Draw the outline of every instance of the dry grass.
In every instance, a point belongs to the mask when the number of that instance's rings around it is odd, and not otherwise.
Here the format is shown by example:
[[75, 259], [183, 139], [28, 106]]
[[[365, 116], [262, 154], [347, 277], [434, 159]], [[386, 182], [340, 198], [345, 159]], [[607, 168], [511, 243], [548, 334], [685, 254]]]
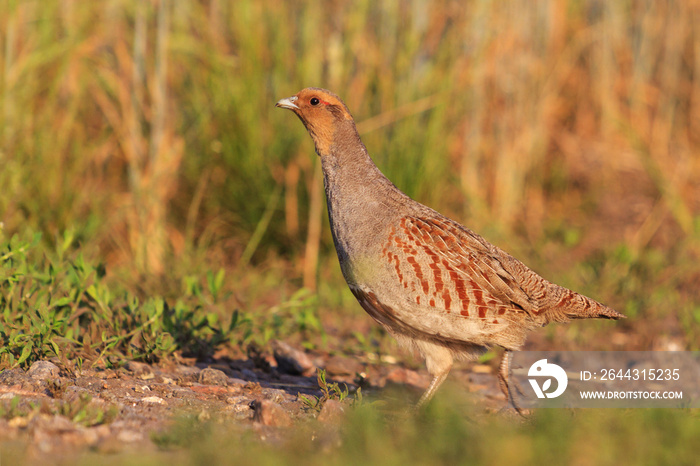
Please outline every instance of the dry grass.
[[[162, 274], [170, 254], [199, 243], [233, 236], [234, 255], [250, 260], [258, 250], [305, 251], [304, 282], [312, 288], [322, 237], [318, 175], [308, 141], [296, 123], [273, 112], [271, 103], [308, 85], [323, 85], [344, 95], [381, 167], [406, 191], [439, 208], [481, 224], [493, 222], [506, 230], [522, 227], [530, 238], [540, 238], [552, 214], [573, 221], [570, 211], [588, 200], [594, 204], [591, 216], [601, 213], [612, 195], [633, 204], [619, 207], [621, 217], [610, 231], [612, 242], [626, 242], [637, 251], [649, 246], [663, 229], [672, 229], [671, 243], [697, 231], [700, 128], [700, 43], [695, 26], [700, 19], [699, 2], [549, 2], [492, 4], [418, 1], [317, 4], [310, 2], [143, 2], [116, 0], [98, 3], [64, 2], [10, 2], [2, 20], [2, 180], [6, 194], [0, 204], [6, 229], [13, 231], [28, 223], [53, 234], [75, 223], [117, 263], [131, 263], [142, 272]], [[252, 246], [248, 242], [265, 207], [274, 197], [279, 185], [285, 203], [272, 205], [275, 213]]]

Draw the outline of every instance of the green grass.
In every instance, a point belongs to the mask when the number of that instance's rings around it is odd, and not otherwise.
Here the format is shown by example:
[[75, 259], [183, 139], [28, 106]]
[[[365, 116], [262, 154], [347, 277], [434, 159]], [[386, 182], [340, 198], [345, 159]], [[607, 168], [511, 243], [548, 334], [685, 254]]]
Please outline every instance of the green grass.
[[[69, 251], [71, 240], [69, 235], [65, 236], [59, 250], [49, 254], [39, 247], [41, 235], [36, 233], [31, 239], [23, 240], [18, 234], [7, 240], [0, 236], [0, 306], [2, 310], [0, 363], [1, 367], [28, 366], [37, 359], [57, 357], [65, 363], [89, 360], [94, 364], [110, 367], [126, 360], [140, 360], [156, 362], [179, 350], [197, 355], [208, 354], [219, 344], [235, 337], [239, 314], [234, 314], [228, 326], [221, 326], [218, 314], [201, 309], [201, 305], [188, 300], [178, 300], [171, 307], [163, 298], [151, 297], [142, 302], [132, 293], [118, 290], [106, 283], [104, 265], [87, 262], [82, 254]], [[210, 293], [216, 297], [219, 287], [214, 278], [209, 281]], [[202, 297], [198, 291], [194, 297]], [[189, 289], [196, 288], [192, 282]]]
[[317, 315], [316, 296], [303, 289], [259, 313], [253, 314], [244, 309], [229, 309], [231, 290], [224, 284], [225, 274], [223, 268], [215, 273], [209, 270], [200, 277], [190, 274], [183, 278], [179, 297], [170, 300], [160, 296], [150, 296], [141, 300], [137, 292], [126, 289], [118, 283], [107, 279], [104, 263], [90, 261], [72, 245], [72, 234], [66, 233], [55, 250], [48, 250], [41, 245], [41, 234], [17, 235], [7, 238], [0, 231], [0, 308], [2, 315], [0, 322], [0, 368], [27, 367], [34, 361], [45, 358], [57, 358], [69, 368], [81, 367], [85, 362], [102, 367], [117, 367], [129, 359], [155, 363], [175, 356], [200, 357], [210, 356], [221, 345], [242, 349], [252, 343], [264, 345], [272, 338], [322, 336], [323, 330]]
[[121, 455], [114, 457], [87, 453], [74, 464], [90, 464], [98, 458], [105, 464], [191, 464], [288, 465], [413, 464], [417, 465], [492, 464], [528, 465], [541, 463], [599, 465], [633, 464], [638, 465], [676, 464], [687, 465], [694, 464], [700, 451], [700, 420], [696, 411], [639, 409], [631, 410], [610, 409], [569, 411], [544, 408], [527, 421], [509, 419], [496, 415], [477, 417], [462, 403], [457, 410], [451, 402], [436, 402], [416, 418], [403, 414], [388, 414], [372, 405], [364, 404], [349, 411], [341, 426], [330, 426], [311, 420], [301, 423], [287, 435], [276, 437], [274, 431], [246, 429], [221, 419], [200, 421], [194, 416], [181, 417], [169, 431], [153, 436], [160, 451]]
[[8, 421], [18, 419], [26, 424], [35, 417], [43, 415], [50, 416], [62, 416], [83, 427], [91, 427], [112, 422], [118, 416], [119, 408], [115, 405], [105, 405], [91, 403], [92, 399], [91, 395], [84, 393], [70, 401], [62, 401], [51, 404], [45, 400], [41, 402], [23, 402], [20, 396], [16, 395], [8, 401], [4, 399], [0, 406], [0, 418]]

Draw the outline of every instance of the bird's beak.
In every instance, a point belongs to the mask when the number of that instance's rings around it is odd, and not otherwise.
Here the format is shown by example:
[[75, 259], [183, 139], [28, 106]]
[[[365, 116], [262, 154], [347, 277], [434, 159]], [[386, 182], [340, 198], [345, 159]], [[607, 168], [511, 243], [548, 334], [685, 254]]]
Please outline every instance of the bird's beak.
[[293, 96], [288, 98], [279, 100], [276, 104], [276, 107], [279, 107], [288, 109], [292, 110], [299, 109], [299, 107], [294, 103], [298, 98], [297, 96]]

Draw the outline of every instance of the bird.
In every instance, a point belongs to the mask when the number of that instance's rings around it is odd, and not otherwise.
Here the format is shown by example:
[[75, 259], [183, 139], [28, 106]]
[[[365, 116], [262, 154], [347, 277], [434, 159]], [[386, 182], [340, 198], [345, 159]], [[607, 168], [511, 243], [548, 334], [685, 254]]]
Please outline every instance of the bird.
[[521, 262], [463, 225], [412, 199], [393, 184], [374, 163], [361, 139], [349, 109], [337, 95], [326, 89], [309, 87], [288, 98], [280, 99], [275, 106], [291, 110], [301, 120], [312, 139], [321, 163], [331, 232], [342, 273], [351, 291], [363, 309], [405, 348], [421, 354], [432, 380], [416, 405], [417, 409], [431, 400], [457, 360], [476, 360], [491, 348], [499, 346], [505, 349], [498, 371], [499, 385], [509, 404], [522, 414], [509, 379], [512, 354], [523, 346], [528, 332], [550, 323], [587, 318], [621, 319], [624, 315], [592, 299], [546, 280]]

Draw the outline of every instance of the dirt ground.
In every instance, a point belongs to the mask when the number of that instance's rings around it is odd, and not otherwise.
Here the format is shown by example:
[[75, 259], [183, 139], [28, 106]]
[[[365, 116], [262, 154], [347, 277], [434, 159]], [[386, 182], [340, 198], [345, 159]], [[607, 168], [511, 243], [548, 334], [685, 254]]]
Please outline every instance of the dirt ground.
[[[386, 356], [383, 361], [360, 361], [356, 358], [305, 352], [281, 342], [274, 342], [269, 352], [254, 350], [237, 356], [217, 355], [209, 362], [184, 361], [163, 365], [130, 362], [118, 369], [83, 368], [81, 372], [62, 369], [50, 361], [37, 361], [26, 370], [19, 368], [4, 371], [0, 376], [0, 403], [3, 413], [0, 423], [0, 444], [26, 445], [26, 454], [29, 459], [59, 458], [85, 451], [111, 453], [133, 450], [158, 448], [158, 435], [166, 433], [178, 416], [195, 414], [200, 420], [215, 415], [254, 429], [268, 426], [278, 429], [292, 428], [296, 420], [315, 416], [322, 422], [338, 422], [341, 413], [347, 409], [358, 387], [362, 387], [363, 398], [377, 399], [392, 393], [401, 393], [408, 405], [416, 401], [431, 379], [424, 368], [417, 371], [404, 367]], [[450, 381], [476, 394], [481, 409], [498, 410], [505, 406], [505, 400], [498, 388], [494, 365], [466, 364], [453, 371]], [[317, 367], [326, 370], [327, 381], [349, 389], [350, 394], [343, 403], [333, 400], [316, 409], [299, 398], [300, 393], [312, 399], [323, 396], [317, 380]]]

